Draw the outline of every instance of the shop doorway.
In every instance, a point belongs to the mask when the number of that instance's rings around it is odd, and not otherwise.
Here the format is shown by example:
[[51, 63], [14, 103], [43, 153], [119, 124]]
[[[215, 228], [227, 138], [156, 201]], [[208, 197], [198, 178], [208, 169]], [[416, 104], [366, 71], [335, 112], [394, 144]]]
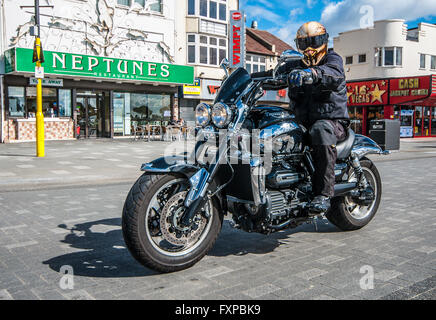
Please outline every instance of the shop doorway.
[[432, 125], [435, 125], [435, 113], [434, 108], [430, 107], [416, 107], [415, 111], [414, 128], [414, 137], [429, 137], [436, 134], [435, 129], [436, 128], [432, 128]]
[[364, 129], [365, 128], [364, 121], [364, 111], [365, 111], [364, 107], [349, 106], [348, 110], [350, 119], [350, 127], [355, 133], [360, 134], [365, 134]]
[[109, 137], [111, 136], [110, 119], [110, 99], [109, 92], [101, 91], [78, 91], [76, 99], [77, 129], [77, 134], [79, 138], [92, 138]]

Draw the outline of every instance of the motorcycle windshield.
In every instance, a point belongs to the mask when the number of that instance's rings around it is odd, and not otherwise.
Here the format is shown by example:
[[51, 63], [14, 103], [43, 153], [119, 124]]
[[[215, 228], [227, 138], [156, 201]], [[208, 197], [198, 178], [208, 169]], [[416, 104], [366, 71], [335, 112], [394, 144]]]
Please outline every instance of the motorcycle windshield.
[[251, 82], [251, 78], [249, 73], [243, 68], [238, 68], [223, 82], [220, 88], [214, 103], [221, 102], [228, 104], [233, 103], [244, 90]]

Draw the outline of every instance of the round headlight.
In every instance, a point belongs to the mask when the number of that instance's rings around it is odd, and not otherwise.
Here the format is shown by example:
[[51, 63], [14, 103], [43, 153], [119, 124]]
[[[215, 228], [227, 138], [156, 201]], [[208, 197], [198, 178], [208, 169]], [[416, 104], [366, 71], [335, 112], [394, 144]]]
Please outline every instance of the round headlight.
[[209, 124], [211, 115], [211, 110], [210, 106], [205, 103], [202, 103], [198, 104], [195, 111], [196, 117], [196, 121], [197, 125], [204, 127], [205, 126], [208, 124]]
[[223, 128], [227, 126], [230, 122], [232, 117], [232, 111], [229, 106], [223, 103], [219, 102], [214, 105], [212, 109], [212, 121], [215, 126], [219, 128]]

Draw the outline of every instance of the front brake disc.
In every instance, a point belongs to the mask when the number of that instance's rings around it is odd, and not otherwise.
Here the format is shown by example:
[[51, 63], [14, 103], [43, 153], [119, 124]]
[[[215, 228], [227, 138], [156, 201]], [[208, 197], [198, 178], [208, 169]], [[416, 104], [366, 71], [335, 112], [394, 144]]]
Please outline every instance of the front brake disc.
[[162, 210], [160, 217], [160, 228], [163, 238], [173, 245], [184, 246], [196, 242], [202, 233], [207, 223], [207, 219], [201, 214], [197, 214], [194, 218], [193, 225], [189, 228], [182, 228], [178, 226], [180, 218], [185, 211], [184, 201], [189, 191], [184, 191], [176, 194], [169, 199]]

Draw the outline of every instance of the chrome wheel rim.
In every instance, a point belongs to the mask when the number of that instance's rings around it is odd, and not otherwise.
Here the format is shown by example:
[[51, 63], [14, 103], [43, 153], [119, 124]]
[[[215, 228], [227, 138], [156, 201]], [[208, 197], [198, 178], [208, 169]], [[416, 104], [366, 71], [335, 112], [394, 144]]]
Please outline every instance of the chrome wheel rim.
[[[180, 198], [180, 193], [186, 194], [189, 186], [187, 180], [181, 178], [170, 181], [162, 186], [153, 196], [147, 208], [145, 219], [145, 225], [146, 235], [149, 241], [156, 250], [160, 253], [169, 256], [180, 256], [188, 254], [198, 248], [204, 240], [209, 232], [213, 221], [212, 206], [210, 200], [205, 206], [204, 213], [199, 213], [193, 218], [198, 220], [200, 218], [202, 222], [201, 229], [191, 230], [194, 236], [192, 241], [190, 241], [189, 230], [177, 228], [176, 223], [177, 219], [181, 214], [179, 208], [174, 215], [166, 217], [160, 216], [168, 214], [170, 208], [165, 208], [168, 202], [177, 202], [172, 198]], [[178, 229], [188, 233], [180, 237], [183, 241], [175, 242], [176, 236], [171, 237], [171, 232], [176, 233]], [[177, 189], [172, 195], [166, 195], [166, 198], [162, 196], [171, 188]], [[161, 222], [165, 219], [166, 224], [163, 225], [165, 230], [161, 229], [162, 225]], [[174, 205], [184, 205], [180, 201]], [[173, 229], [170, 228], [175, 225]]]
[[[354, 201], [350, 196], [345, 196], [345, 205], [348, 212], [353, 218], [357, 220], [361, 220], [365, 219], [373, 213], [377, 199], [378, 189], [376, 177], [372, 171], [365, 167], [362, 167], [365, 177], [369, 185], [373, 188], [374, 192], [374, 199], [371, 204], [366, 206], [357, 204]], [[353, 171], [349, 177], [348, 182], [358, 182], [354, 172]]]

